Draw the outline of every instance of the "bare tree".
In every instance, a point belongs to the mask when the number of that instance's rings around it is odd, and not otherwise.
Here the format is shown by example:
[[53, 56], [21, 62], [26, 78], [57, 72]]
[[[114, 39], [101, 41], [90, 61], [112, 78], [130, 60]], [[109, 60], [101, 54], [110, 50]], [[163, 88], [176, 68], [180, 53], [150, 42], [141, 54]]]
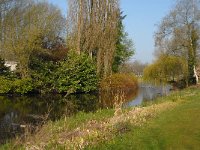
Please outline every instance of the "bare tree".
[[140, 61], [136, 60], [133, 62], [128, 62], [120, 66], [120, 72], [125, 73], [133, 73], [138, 76], [142, 76], [143, 74], [144, 69], [149, 65], [147, 63], [143, 63]]
[[0, 3], [0, 54], [3, 55], [4, 55], [3, 52], [3, 48], [5, 39], [6, 29], [7, 20], [5, 18], [7, 14], [10, 10], [12, 8], [14, 1], [15, 0], [1, 0]]
[[200, 31], [199, 33], [200, 17], [200, 2], [197, 0], [178, 0], [175, 7], [171, 10], [169, 14], [163, 19], [155, 35], [157, 49], [157, 53], [166, 53], [171, 55], [182, 56], [186, 58], [187, 60], [188, 70], [188, 74], [187, 78], [188, 81], [192, 78], [194, 77], [194, 69], [196, 65], [197, 55], [197, 51], [199, 47], [199, 39]]
[[97, 73], [102, 76], [107, 76], [111, 74], [111, 70], [113, 59], [114, 52], [116, 48], [117, 31], [117, 27], [119, 16], [119, 4], [118, 0], [79, 0], [68, 0], [68, 5], [67, 30], [68, 30], [67, 35], [67, 43], [70, 49], [76, 50], [78, 54], [82, 53], [86, 53], [92, 57], [90, 58], [96, 59], [97, 65]]

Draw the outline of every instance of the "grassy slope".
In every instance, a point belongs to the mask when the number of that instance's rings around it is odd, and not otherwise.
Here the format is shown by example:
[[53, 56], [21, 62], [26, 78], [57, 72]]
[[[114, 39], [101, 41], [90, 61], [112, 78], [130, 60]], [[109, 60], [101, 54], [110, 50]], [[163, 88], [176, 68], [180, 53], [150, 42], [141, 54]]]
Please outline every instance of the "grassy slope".
[[[112, 109], [103, 109], [105, 110], [100, 110], [95, 113], [87, 113], [81, 112], [74, 116], [61, 119], [55, 122], [49, 122], [34, 135], [28, 135], [27, 139], [26, 140], [32, 145], [42, 142], [48, 143], [48, 145], [46, 149], [53, 149], [56, 147], [55, 146], [51, 141], [52, 139], [56, 139], [59, 134], [63, 132], [70, 131], [68, 132], [72, 131], [77, 128], [84, 126], [84, 124], [91, 120], [103, 120], [107, 118], [112, 117], [114, 113], [114, 110]], [[27, 146], [25, 145], [28, 143], [24, 143], [25, 142], [20, 139], [21, 138], [14, 140], [3, 145], [0, 145], [0, 150], [25, 150]], [[55, 148], [58, 149], [63, 149], [61, 148]]]
[[[191, 88], [183, 92], [184, 94], [180, 97], [182, 102], [178, 106], [171, 110], [166, 112], [162, 112], [158, 117], [152, 120], [147, 124], [142, 127], [136, 128], [132, 128], [131, 132], [129, 132], [121, 136], [118, 136], [109, 142], [103, 143], [92, 149], [129, 149], [148, 150], [152, 149], [153, 150], [160, 149], [164, 150], [165, 149], [200, 149], [200, 89]], [[172, 95], [172, 99], [176, 100]]]
[[[11, 143], [1, 146], [0, 149], [26, 149], [27, 147], [32, 148], [54, 149], [66, 149], [72, 146], [72, 143], [79, 144], [71, 149], [78, 149], [86, 147], [86, 149], [134, 149], [145, 150], [154, 149], [152, 150], [161, 149], [196, 149], [200, 148], [200, 89], [195, 88], [191, 88], [185, 90], [160, 99], [160, 100], [151, 102], [154, 105], [148, 104], [144, 104], [148, 107], [136, 108], [131, 108], [122, 113], [115, 115], [113, 110], [104, 110], [93, 113], [86, 114], [84, 113], [80, 113], [74, 117], [62, 119], [56, 122], [50, 122], [41, 129], [36, 135], [28, 137], [25, 142], [20, 141], [22, 145], [17, 148]], [[73, 132], [79, 129], [79, 135], [74, 134], [74, 137], [72, 141], [65, 137]], [[89, 143], [97, 147], [87, 147], [85, 143]], [[67, 143], [58, 144], [63, 141]], [[39, 146], [43, 144], [46, 146]], [[145, 120], [143, 124], [143, 119]], [[102, 126], [102, 128], [98, 127]]]

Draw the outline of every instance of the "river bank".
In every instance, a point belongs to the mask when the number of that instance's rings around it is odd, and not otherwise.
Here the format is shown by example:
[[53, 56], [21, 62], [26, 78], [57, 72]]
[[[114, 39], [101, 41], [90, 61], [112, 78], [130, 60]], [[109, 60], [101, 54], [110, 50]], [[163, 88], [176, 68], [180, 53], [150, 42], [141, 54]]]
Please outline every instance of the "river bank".
[[[173, 118], [167, 118], [172, 120], [177, 114], [180, 108], [185, 107], [191, 107], [191, 111], [193, 111], [193, 107], [194, 105], [198, 107], [200, 102], [198, 98], [200, 95], [200, 89], [195, 87], [180, 91], [174, 92], [168, 96], [164, 97], [158, 98], [158, 100], [149, 102], [140, 107], [136, 107], [127, 109], [122, 109], [119, 105], [112, 109], [108, 109], [100, 110], [94, 113], [79, 113], [73, 117], [66, 117], [59, 120], [55, 122], [48, 122], [35, 133], [37, 134], [31, 135], [27, 134], [24, 138], [20, 138], [2, 146], [1, 149], [15, 149], [19, 148], [26, 149], [24, 148], [33, 149], [71, 149], [98, 148], [98, 146], [106, 148], [111, 147], [115, 148], [120, 145], [125, 147], [132, 143], [137, 144], [138, 141], [136, 139], [136, 143], [133, 142], [135, 137], [137, 136], [139, 132], [150, 130], [148, 127], [150, 125], [155, 121], [159, 122], [159, 117], [161, 120], [163, 115], [167, 114]], [[187, 118], [191, 118], [189, 115], [194, 115], [191, 113], [189, 113]], [[146, 141], [139, 141], [144, 143], [138, 143], [141, 144], [145, 144]], [[159, 123], [156, 127], [162, 128]], [[168, 120], [163, 118], [163, 122]], [[163, 138], [161, 134], [160, 136], [161, 140]], [[133, 136], [133, 139], [128, 136]], [[127, 142], [127, 145], [122, 144]], [[175, 110], [175, 114], [172, 113]], [[192, 126], [190, 129], [193, 130]], [[120, 139], [122, 140], [120, 144]], [[148, 147], [148, 141], [147, 144]]]
[[75, 94], [66, 96], [58, 95], [42, 95], [22, 96], [16, 97], [18, 96], [0, 96], [0, 144], [2, 144], [18, 135], [18, 136], [23, 135], [24, 131], [24, 126], [28, 126], [30, 131], [34, 131], [37, 126], [41, 126], [45, 122], [52, 121], [56, 121], [61, 119], [65, 116], [66, 117], [72, 117], [76, 114], [80, 112], [88, 113], [91, 112], [96, 113], [96, 111], [104, 109], [113, 109], [117, 105], [122, 105], [123, 109], [135, 106], [139, 106], [146, 101], [150, 101], [155, 99], [155, 97], [164, 96], [170, 93], [168, 86], [165, 87], [145, 85], [144, 84], [139, 86], [139, 89], [131, 88], [124, 88], [109, 90], [102, 91], [98, 94], [99, 93]]
[[[98, 144], [94, 146], [89, 146], [88, 150], [89, 149], [100, 149], [98, 148], [105, 149], [133, 149], [137, 150], [150, 149], [199, 149], [200, 145], [200, 125], [199, 127], [200, 121], [200, 87], [191, 87], [180, 92], [176, 92], [160, 101], [167, 100], [168, 102], [172, 102], [174, 107], [171, 107], [165, 111], [162, 112], [143, 126], [134, 128], [132, 126], [130, 132], [127, 132], [121, 136], [117, 136], [111, 140]], [[167, 102], [161, 103], [163, 104]]]

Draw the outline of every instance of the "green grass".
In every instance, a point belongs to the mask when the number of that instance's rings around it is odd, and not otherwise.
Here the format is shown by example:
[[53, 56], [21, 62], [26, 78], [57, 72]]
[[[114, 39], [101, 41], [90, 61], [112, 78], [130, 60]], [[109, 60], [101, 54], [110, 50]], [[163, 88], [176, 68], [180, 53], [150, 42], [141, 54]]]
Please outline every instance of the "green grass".
[[[112, 140], [106, 142], [102, 142], [102, 143], [94, 147], [86, 148], [89, 149], [113, 149], [117, 150], [123, 149], [146, 150], [168, 150], [173, 149], [182, 150], [186, 149], [196, 150], [200, 149], [200, 89], [190, 88], [180, 93], [172, 95], [166, 98], [169, 100], [176, 101], [179, 96], [180, 104], [173, 109], [162, 113], [157, 117], [145, 125], [144, 126], [135, 128], [133, 126], [131, 131], [122, 135], [118, 136]], [[161, 103], [165, 98], [155, 102], [156, 103]]]
[[55, 122], [50, 122], [47, 124], [51, 129], [52, 127], [56, 129], [64, 127], [65, 129], [67, 126], [68, 130], [72, 130], [76, 128], [89, 121], [89, 120], [93, 120], [94, 119], [98, 121], [101, 120], [108, 118], [112, 116], [113, 116], [114, 112], [114, 110], [112, 109], [101, 109], [103, 110], [98, 110], [98, 111], [93, 113], [93, 112], [88, 113], [80, 112], [77, 114], [71, 117], [67, 117], [59, 120]]
[[[131, 108], [123, 110], [122, 114], [128, 114], [120, 118], [120, 114], [115, 116], [116, 110], [110, 109], [100, 110], [94, 113], [85, 113], [81, 112], [74, 116], [61, 119], [55, 122], [49, 122], [42, 127], [35, 135], [30, 135], [26, 141], [26, 142], [17, 143], [17, 147], [13, 147], [14, 143], [16, 144], [16, 141], [0, 146], [0, 149], [4, 150], [17, 149], [23, 149], [27, 148], [25, 144], [29, 143], [32, 146], [38, 146], [42, 143], [45, 143], [45, 149], [56, 149], [60, 150], [68, 148], [72, 142], [75, 144], [80, 144], [82, 140], [91, 144], [93, 144], [82, 148], [94, 150], [92, 149], [114, 149], [118, 150], [125, 149], [148, 150], [153, 150], [188, 149], [200, 149], [200, 89], [193, 87], [182, 91], [172, 93], [172, 94], [166, 97], [159, 98], [156, 100], [142, 104], [146, 108], [141, 108], [144, 113], [155, 115], [148, 117], [146, 122], [138, 126], [131, 122], [131, 117], [135, 115], [137, 109]], [[58, 143], [60, 138], [65, 141], [68, 140], [64, 137], [78, 128], [81, 134], [83, 133], [82, 137], [75, 137], [74, 140], [62, 144]], [[99, 125], [105, 125], [105, 129], [101, 129], [95, 128], [95, 124], [88, 122], [95, 121]], [[130, 117], [130, 118], [123, 123], [123, 117]], [[116, 123], [112, 123], [112, 119], [119, 119]], [[85, 131], [89, 129], [90, 131], [87, 136]], [[152, 111], [152, 108], [157, 111], [156, 112]], [[112, 125], [107, 127], [111, 122]], [[138, 113], [141, 115], [142, 112]], [[139, 118], [135, 120], [141, 119]]]
[[[71, 131], [79, 127], [85, 126], [84, 125], [84, 124], [91, 120], [96, 120], [98, 121], [106, 119], [113, 116], [114, 112], [114, 110], [112, 109], [101, 109], [103, 110], [99, 110], [94, 113], [92, 112], [88, 113], [80, 112], [75, 115], [71, 117], [64, 117], [61, 119], [54, 122], [50, 121], [45, 124], [34, 137], [31, 135], [29, 136], [35, 140], [31, 142], [35, 143], [39, 142], [43, 140], [46, 142], [48, 140], [52, 140], [52, 138], [56, 139], [58, 134], [63, 132], [66, 131]], [[14, 139], [15, 140], [9, 141], [3, 145], [0, 145], [0, 150], [25, 150], [25, 146], [23, 145], [23, 141], [18, 141]], [[53, 149], [56, 147], [60, 147], [55, 149], [63, 149], [62, 146], [52, 144], [50, 141], [47, 142], [49, 142], [47, 149]], [[53, 137], [49, 138], [50, 135], [53, 135]]]

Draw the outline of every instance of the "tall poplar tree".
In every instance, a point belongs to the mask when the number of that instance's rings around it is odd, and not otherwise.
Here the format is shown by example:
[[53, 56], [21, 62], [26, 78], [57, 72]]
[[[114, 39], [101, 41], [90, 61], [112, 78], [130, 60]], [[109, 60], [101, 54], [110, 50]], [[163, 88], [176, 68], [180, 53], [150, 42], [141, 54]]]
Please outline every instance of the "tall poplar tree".
[[112, 73], [112, 68], [113, 60], [116, 48], [116, 44], [118, 33], [118, 26], [120, 11], [119, 4], [118, 0], [78, 0], [68, 0], [68, 5], [67, 28], [67, 44], [69, 48], [75, 50], [78, 54], [82, 53], [86, 53], [92, 58], [96, 61], [97, 67], [97, 73], [102, 77], [106, 77]]
[[121, 65], [127, 61], [134, 53], [134, 49], [132, 40], [128, 38], [128, 34], [129, 33], [125, 32], [123, 22], [124, 18], [125, 20], [126, 15], [123, 15], [123, 12], [121, 12], [119, 17], [118, 28], [118, 34], [116, 44], [116, 48], [115, 52], [114, 57], [112, 68], [113, 72], [118, 72]]

